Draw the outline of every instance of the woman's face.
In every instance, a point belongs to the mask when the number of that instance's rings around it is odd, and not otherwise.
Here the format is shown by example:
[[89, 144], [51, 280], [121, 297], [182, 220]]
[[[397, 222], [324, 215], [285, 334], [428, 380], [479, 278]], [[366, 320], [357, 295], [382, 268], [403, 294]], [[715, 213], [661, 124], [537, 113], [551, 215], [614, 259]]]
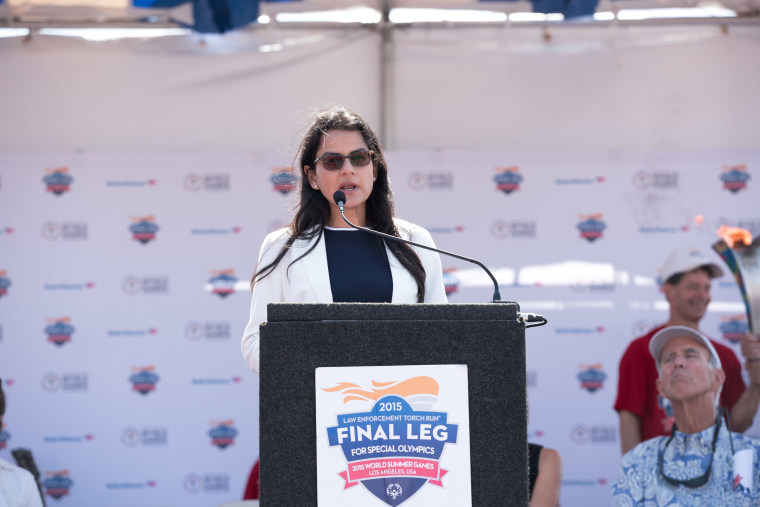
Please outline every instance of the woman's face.
[[[325, 160], [320, 160], [315, 164], [304, 168], [312, 189], [317, 187], [331, 205], [331, 214], [328, 226], [341, 227], [347, 226], [340, 216], [338, 208], [333, 199], [333, 194], [340, 189], [346, 194], [346, 200], [344, 208], [348, 219], [360, 226], [365, 226], [366, 202], [373, 188], [373, 183], [376, 176], [376, 169], [373, 161], [363, 166], [355, 167], [349, 158], [343, 158], [341, 169], [331, 170], [325, 167], [331, 165]], [[370, 151], [360, 131], [329, 130], [322, 137], [315, 159], [328, 158], [332, 155], [342, 157], [364, 151]]]

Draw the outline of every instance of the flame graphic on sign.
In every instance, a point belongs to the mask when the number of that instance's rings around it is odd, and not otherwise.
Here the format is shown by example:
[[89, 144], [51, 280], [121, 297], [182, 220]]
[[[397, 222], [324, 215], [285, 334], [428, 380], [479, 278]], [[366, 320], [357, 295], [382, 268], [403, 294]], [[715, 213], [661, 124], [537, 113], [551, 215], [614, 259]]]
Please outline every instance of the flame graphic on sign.
[[342, 392], [344, 405], [350, 401], [375, 401], [383, 397], [391, 395], [397, 395], [404, 398], [415, 397], [423, 397], [427, 399], [438, 397], [439, 389], [439, 385], [437, 381], [431, 377], [425, 376], [420, 376], [401, 381], [380, 382], [373, 380], [371, 389], [365, 389], [356, 384], [347, 382], [342, 382], [335, 386], [330, 388], [322, 389], [327, 392]]

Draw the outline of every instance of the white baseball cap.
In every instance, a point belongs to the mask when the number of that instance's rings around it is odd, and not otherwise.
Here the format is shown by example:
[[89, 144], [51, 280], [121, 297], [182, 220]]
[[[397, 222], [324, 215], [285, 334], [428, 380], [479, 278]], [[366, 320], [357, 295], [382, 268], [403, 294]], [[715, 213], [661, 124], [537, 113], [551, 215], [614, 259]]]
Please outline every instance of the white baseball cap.
[[668, 342], [676, 338], [684, 337], [692, 339], [698, 342], [708, 350], [714, 364], [717, 368], [722, 369], [721, 361], [715, 349], [710, 341], [703, 335], [699, 332], [689, 327], [683, 326], [668, 326], [657, 332], [652, 338], [649, 343], [649, 347], [650, 353], [655, 360], [657, 368], [660, 373], [660, 357], [663, 349]]
[[724, 273], [721, 267], [711, 261], [697, 249], [689, 248], [679, 248], [672, 252], [663, 265], [661, 279], [663, 284], [670, 278], [677, 274], [689, 272], [695, 269], [703, 267], [707, 269], [710, 273], [710, 278], [717, 278], [723, 276]]

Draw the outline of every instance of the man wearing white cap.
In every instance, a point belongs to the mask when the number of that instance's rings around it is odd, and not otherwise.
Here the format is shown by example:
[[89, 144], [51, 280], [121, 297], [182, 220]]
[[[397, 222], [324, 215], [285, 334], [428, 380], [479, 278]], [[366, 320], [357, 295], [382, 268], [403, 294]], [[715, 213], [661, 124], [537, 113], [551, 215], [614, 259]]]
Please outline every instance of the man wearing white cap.
[[[654, 361], [649, 353], [649, 345], [653, 335], [666, 326], [684, 326], [698, 331], [700, 322], [710, 301], [711, 279], [723, 276], [723, 270], [695, 249], [678, 249], [670, 255], [662, 269], [663, 291], [670, 307], [669, 319], [665, 325], [652, 330], [647, 334], [632, 341], [620, 361], [617, 399], [614, 408], [619, 412], [621, 445], [624, 454], [640, 442], [654, 437], [669, 434], [673, 421], [673, 415], [667, 402], [659, 395], [656, 387], [657, 369]], [[742, 432], [751, 426], [760, 398], [760, 340], [755, 336], [746, 335], [741, 340], [742, 353], [747, 360], [750, 384], [746, 389], [741, 373], [741, 365], [732, 350], [721, 344], [711, 342], [722, 364], [726, 376], [720, 401], [721, 405], [729, 408], [733, 429]]]
[[617, 480], [612, 489], [613, 505], [641, 505], [676, 506], [711, 505], [760, 506], [760, 442], [738, 433], [731, 433], [718, 410], [718, 401], [725, 377], [718, 354], [709, 340], [696, 330], [685, 326], [669, 326], [657, 332], [649, 343], [649, 349], [658, 369], [657, 390], [672, 403], [675, 420], [670, 437], [660, 436], [641, 443], [623, 457]]

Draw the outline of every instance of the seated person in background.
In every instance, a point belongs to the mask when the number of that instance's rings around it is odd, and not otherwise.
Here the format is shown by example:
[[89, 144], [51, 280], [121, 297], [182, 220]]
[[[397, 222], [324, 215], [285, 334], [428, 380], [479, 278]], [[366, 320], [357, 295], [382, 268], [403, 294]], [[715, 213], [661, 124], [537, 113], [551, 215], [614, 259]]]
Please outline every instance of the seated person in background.
[[562, 464], [560, 456], [556, 450], [528, 442], [529, 458], [529, 483], [530, 507], [554, 507], [558, 506], [562, 477]]
[[[34, 478], [31, 473], [0, 458], [0, 506], [19, 507], [41, 507], [43, 506], [40, 494]], [[2, 427], [2, 420], [5, 413], [5, 397], [2, 388], [2, 381], [0, 378], [0, 430]]]
[[[717, 352], [709, 340], [696, 330], [683, 326], [669, 326], [655, 334], [649, 344], [650, 353], [656, 363], [659, 375], [656, 384], [661, 395], [671, 402], [675, 420], [670, 437], [660, 436], [640, 443], [623, 457], [617, 480], [612, 490], [614, 505], [622, 506], [645, 505], [670, 506], [722, 505], [741, 506], [760, 505], [760, 443], [738, 433], [731, 433], [720, 417], [719, 404], [720, 394], [725, 378]], [[734, 467], [744, 456], [749, 456], [743, 469]]]
[[[649, 352], [649, 344], [654, 334], [666, 326], [687, 326], [699, 332], [699, 324], [705, 314], [710, 300], [711, 279], [723, 276], [723, 270], [696, 249], [677, 249], [671, 253], [662, 268], [663, 291], [669, 305], [669, 318], [665, 325], [653, 329], [647, 334], [632, 341], [620, 360], [617, 397], [614, 408], [619, 413], [621, 446], [623, 455], [640, 442], [658, 436], [669, 435], [673, 420], [671, 410], [658, 394], [656, 386], [657, 368]], [[721, 404], [729, 409], [733, 430], [743, 432], [751, 426], [760, 401], [760, 336], [746, 335], [741, 338], [741, 350], [746, 362], [750, 383], [746, 388], [742, 378], [741, 365], [733, 351], [726, 346], [716, 342], [712, 343], [720, 358], [726, 377], [721, 396]]]

